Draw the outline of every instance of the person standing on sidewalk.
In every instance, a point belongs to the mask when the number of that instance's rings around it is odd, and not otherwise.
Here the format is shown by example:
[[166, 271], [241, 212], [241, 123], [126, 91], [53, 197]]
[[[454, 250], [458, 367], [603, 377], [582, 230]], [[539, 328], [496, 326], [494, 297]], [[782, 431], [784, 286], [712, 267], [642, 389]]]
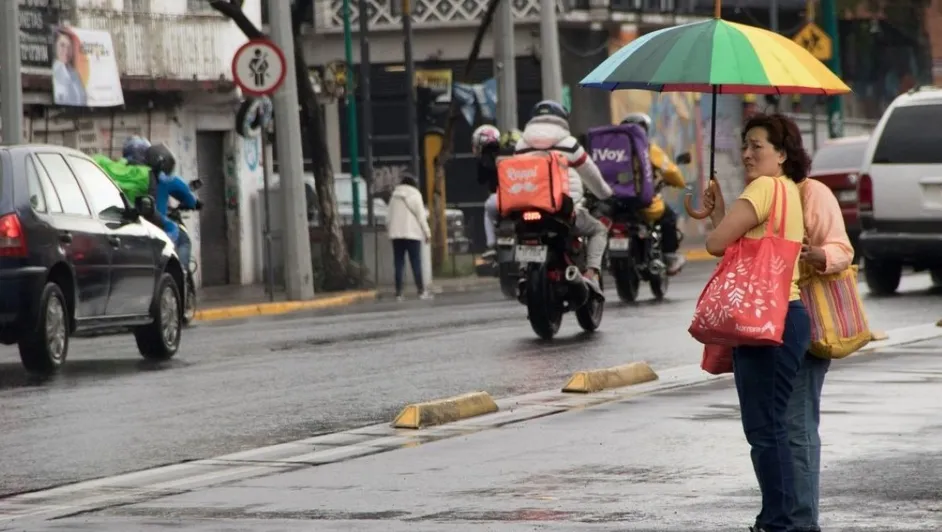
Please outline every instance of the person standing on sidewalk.
[[388, 204], [387, 225], [388, 235], [392, 242], [394, 258], [394, 272], [396, 296], [397, 300], [402, 300], [403, 271], [407, 254], [413, 272], [415, 284], [421, 299], [432, 299], [431, 294], [427, 291], [423, 281], [422, 268], [422, 245], [430, 241], [431, 232], [425, 207], [417, 179], [410, 174], [406, 174], [392, 193]]
[[[816, 357], [809, 352], [805, 356], [796, 378], [793, 392], [788, 405], [787, 422], [789, 440], [794, 462], [796, 500], [792, 514], [795, 530], [801, 532], [822, 532], [818, 522], [819, 515], [821, 442], [819, 433], [821, 396], [825, 378], [830, 366], [830, 359]], [[809, 275], [839, 273], [851, 265], [854, 253], [843, 219], [838, 200], [826, 185], [813, 179], [806, 179], [799, 184], [802, 201], [805, 230], [805, 239], [800, 258], [802, 279]]]
[[[794, 532], [793, 514], [796, 498], [796, 488], [794, 464], [787, 425], [788, 407], [802, 363], [811, 343], [811, 327], [809, 315], [801, 300], [798, 282], [800, 278], [799, 260], [795, 260], [782, 346], [739, 346], [733, 352], [734, 378], [738, 394], [743, 428], [751, 450], [752, 461], [762, 495], [762, 507], [751, 530], [755, 532]], [[747, 184], [743, 192], [727, 211], [719, 187], [709, 187], [704, 195], [704, 206], [713, 210], [711, 216], [715, 229], [707, 236], [706, 247], [712, 255], [721, 256], [741, 238], [762, 238], [769, 227], [784, 227], [785, 239], [800, 243], [804, 238], [804, 223], [798, 183], [806, 179], [810, 166], [810, 158], [803, 148], [801, 133], [794, 121], [782, 115], [754, 115], [742, 129], [742, 158]], [[784, 186], [786, 207], [777, 220], [773, 219], [774, 192], [780, 184]]]

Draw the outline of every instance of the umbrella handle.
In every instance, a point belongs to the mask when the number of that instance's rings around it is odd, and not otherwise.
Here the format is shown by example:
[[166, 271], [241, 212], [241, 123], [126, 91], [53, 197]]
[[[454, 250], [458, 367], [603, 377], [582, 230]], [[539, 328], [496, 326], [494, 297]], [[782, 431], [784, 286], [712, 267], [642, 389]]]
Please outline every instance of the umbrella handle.
[[[684, 206], [687, 213], [690, 217], [699, 220], [705, 219], [710, 216], [713, 210], [705, 207], [699, 210], [695, 209], [693, 205], [693, 197], [692, 193], [688, 193], [684, 199]], [[708, 187], [713, 190], [714, 194], [717, 190], [717, 185], [714, 179], [710, 179]]]

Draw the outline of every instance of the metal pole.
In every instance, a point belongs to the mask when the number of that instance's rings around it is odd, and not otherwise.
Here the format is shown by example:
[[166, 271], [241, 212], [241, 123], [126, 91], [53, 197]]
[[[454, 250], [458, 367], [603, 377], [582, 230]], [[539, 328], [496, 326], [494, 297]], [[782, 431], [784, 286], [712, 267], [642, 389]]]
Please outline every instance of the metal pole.
[[[778, 0], [770, 0], [769, 6], [770, 28], [771, 32], [779, 33], [779, 7]], [[778, 112], [779, 110], [781, 95], [778, 95], [775, 100], [773, 107], [774, 112]]]
[[270, 177], [273, 171], [273, 158], [272, 149], [267, 128], [263, 128], [261, 132], [261, 151], [263, 171], [264, 226], [263, 231], [265, 259], [267, 272], [266, 277], [267, 289], [270, 301], [274, 301], [275, 297], [274, 293], [275, 291], [274, 270], [271, 227], [270, 188]]
[[[835, 75], [842, 77], [840, 57], [841, 59], [838, 25], [837, 6], [835, 0], [821, 0], [822, 28], [830, 37], [832, 41], [832, 57], [826, 63]], [[830, 139], [844, 136], [843, 128], [843, 100], [841, 96], [828, 96], [827, 101], [827, 113]]]
[[[343, 20], [346, 69], [346, 81], [345, 102], [347, 114], [348, 146], [348, 152], [350, 160], [350, 166], [352, 193], [354, 242], [353, 257], [356, 262], [362, 263], [363, 253], [359, 189], [359, 140], [356, 104], [356, 100], [354, 92], [353, 59], [351, 19], [351, 0], [343, 0]], [[367, 14], [361, 12], [358, 16], [363, 17]]]
[[283, 50], [286, 61], [286, 77], [283, 85], [272, 97], [274, 106], [281, 193], [285, 218], [283, 228], [284, 273], [287, 298], [291, 300], [309, 300], [314, 298], [314, 291], [310, 241], [305, 201], [306, 197], [304, 188], [299, 109], [295, 52], [291, 21], [290, 3], [277, 1], [268, 2], [269, 8], [270, 33], [273, 42]]
[[818, 97], [814, 97], [811, 112], [811, 119], [812, 137], [813, 151], [816, 152], [817, 151], [819, 142], [818, 137], [818, 110], [819, 104]]
[[779, 5], [778, 0], [770, 0], [769, 5], [770, 28], [772, 32], [779, 33]]
[[509, 0], [505, 0], [500, 2], [497, 8], [495, 34], [495, 74], [498, 83], [497, 118], [498, 128], [505, 132], [517, 127], [518, 110], [515, 59], [515, 40], [512, 4]]
[[23, 116], [23, 100], [21, 78], [19, 8], [17, 0], [8, 0], [3, 3], [0, 19], [0, 119], [2, 123], [3, 143], [9, 145], [22, 144]]
[[562, 89], [562, 80], [558, 25], [555, 0], [540, 0], [540, 31], [541, 67], [543, 94], [543, 99], [550, 99], [561, 103], [563, 98]]
[[366, 180], [368, 193], [367, 197], [368, 225], [374, 228], [374, 240], [375, 238], [375, 216], [373, 203], [375, 194], [373, 172], [373, 156], [372, 149], [373, 123], [371, 97], [371, 66], [369, 46], [369, 17], [364, 15], [368, 13], [368, 0], [358, 0], [359, 22], [360, 50], [360, 86], [362, 106], [361, 112], [362, 118], [362, 138], [364, 142], [363, 151], [364, 161], [363, 176]]
[[402, 18], [404, 38], [404, 51], [407, 94], [407, 115], [409, 135], [409, 142], [411, 173], [416, 177], [420, 175], [418, 128], [417, 108], [415, 78], [415, 67], [413, 55], [413, 40], [411, 14], [411, 0], [402, 0]]

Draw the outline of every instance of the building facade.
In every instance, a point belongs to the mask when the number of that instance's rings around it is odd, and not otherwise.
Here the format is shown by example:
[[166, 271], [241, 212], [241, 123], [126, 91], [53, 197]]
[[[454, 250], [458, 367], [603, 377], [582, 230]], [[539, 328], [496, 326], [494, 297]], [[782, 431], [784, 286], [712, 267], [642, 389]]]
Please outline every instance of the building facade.
[[[120, 157], [121, 147], [126, 137], [138, 134], [170, 146], [178, 160], [177, 172], [187, 180], [201, 178], [205, 185], [198, 193], [204, 205], [203, 211], [187, 213], [186, 222], [193, 236], [194, 256], [200, 262], [196, 281], [203, 286], [252, 283], [262, 278], [253, 256], [260, 248], [257, 224], [249, 208], [262, 183], [258, 141], [246, 141], [234, 133], [234, 113], [240, 99], [230, 73], [233, 54], [247, 40], [237, 27], [200, 0], [15, 0], [20, 2], [21, 35], [26, 141], [69, 146], [91, 153]], [[61, 24], [79, 29], [107, 31], [111, 35], [125, 101], [123, 106], [103, 108], [64, 107], [53, 104], [51, 74], [54, 29]], [[245, 0], [243, 9], [254, 23], [261, 24], [260, 0]]]

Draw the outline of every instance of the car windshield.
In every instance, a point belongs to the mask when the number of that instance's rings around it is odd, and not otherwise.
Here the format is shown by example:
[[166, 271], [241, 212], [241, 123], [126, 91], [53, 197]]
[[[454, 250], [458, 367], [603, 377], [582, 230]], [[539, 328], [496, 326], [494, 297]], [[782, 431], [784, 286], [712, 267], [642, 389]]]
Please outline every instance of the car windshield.
[[812, 163], [812, 170], [816, 172], [839, 170], [857, 170], [862, 166], [867, 146], [867, 141], [860, 142], [843, 142], [835, 143], [823, 146], [815, 153]]
[[925, 126], [942, 123], [942, 104], [929, 104], [900, 107], [893, 110], [885, 126], [875, 150], [872, 163], [877, 164], [942, 164], [942, 128]]

